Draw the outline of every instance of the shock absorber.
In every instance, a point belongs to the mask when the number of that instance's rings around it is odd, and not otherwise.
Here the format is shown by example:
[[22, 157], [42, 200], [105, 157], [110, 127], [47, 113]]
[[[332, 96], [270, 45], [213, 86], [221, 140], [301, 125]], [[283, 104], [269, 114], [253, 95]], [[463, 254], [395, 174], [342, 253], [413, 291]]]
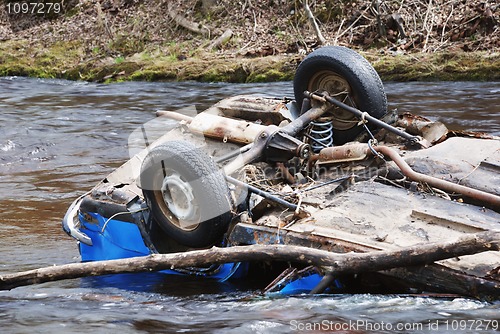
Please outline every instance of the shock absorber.
[[309, 133], [310, 145], [314, 153], [318, 153], [322, 148], [329, 147], [333, 146], [333, 125], [331, 120], [326, 119], [322, 118], [324, 119], [319, 119], [315, 121], [311, 121], [310, 124], [311, 125]]

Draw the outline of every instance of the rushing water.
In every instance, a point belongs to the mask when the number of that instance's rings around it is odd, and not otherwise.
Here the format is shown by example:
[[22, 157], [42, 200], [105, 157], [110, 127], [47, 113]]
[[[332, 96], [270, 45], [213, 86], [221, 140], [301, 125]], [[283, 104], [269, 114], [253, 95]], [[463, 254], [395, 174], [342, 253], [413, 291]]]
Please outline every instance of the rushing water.
[[[89, 83], [17, 78], [0, 78], [0, 255], [0, 275], [39, 267], [80, 261], [76, 243], [62, 232], [60, 221], [67, 207], [76, 196], [88, 190], [108, 173], [128, 159], [127, 138], [134, 129], [153, 118], [156, 109], [174, 110], [195, 105], [199, 111], [222, 98], [238, 94], [256, 94], [281, 97], [292, 96], [292, 83], [250, 84], [150, 83], [126, 83], [107, 85]], [[340, 329], [342, 333], [384, 332], [417, 333], [448, 332], [475, 333], [496, 332], [490, 328], [500, 321], [500, 305], [459, 298], [455, 299], [371, 295], [299, 296], [284, 298], [258, 297], [255, 292], [233, 284], [183, 278], [160, 279], [152, 274], [146, 279], [140, 277], [128, 288], [120, 288], [118, 276], [104, 284], [98, 279], [81, 279], [61, 281], [0, 292], [0, 327], [2, 333], [166, 333], [173, 332], [218, 333], [286, 333], [312, 329], [319, 331]], [[443, 122], [453, 129], [477, 130], [500, 136], [500, 83], [389, 83], [385, 85], [390, 107], [422, 115]]]

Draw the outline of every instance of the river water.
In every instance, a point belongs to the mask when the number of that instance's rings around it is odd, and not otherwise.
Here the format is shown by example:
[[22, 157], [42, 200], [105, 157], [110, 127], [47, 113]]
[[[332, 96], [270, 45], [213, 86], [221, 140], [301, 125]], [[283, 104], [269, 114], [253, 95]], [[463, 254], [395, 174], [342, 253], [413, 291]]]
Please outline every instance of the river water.
[[[76, 243], [62, 232], [60, 221], [72, 199], [88, 190], [108, 173], [128, 159], [127, 137], [138, 126], [154, 118], [154, 111], [158, 109], [176, 110], [180, 108], [194, 106], [200, 110], [223, 98], [238, 94], [256, 94], [280, 97], [292, 95], [292, 83], [248, 84], [163, 83], [124, 83], [105, 85], [92, 83], [18, 78], [0, 78], [0, 274], [80, 261]], [[371, 295], [299, 296], [284, 298], [263, 297], [241, 285], [173, 277], [167, 281], [152, 275], [148, 279], [138, 278], [127, 288], [121, 287], [118, 280], [105, 283], [97, 279], [75, 279], [19, 288], [0, 292], [0, 327], [2, 333], [172, 333], [182, 332], [203, 333], [290, 333], [311, 329], [319, 331], [338, 330], [344, 333], [434, 333], [476, 333], [496, 332], [492, 327], [500, 321], [500, 304], [460, 298], [433, 298]], [[481, 131], [500, 136], [500, 83], [455, 82], [456, 83], [385, 83], [390, 108], [414, 113], [444, 122], [449, 128]]]

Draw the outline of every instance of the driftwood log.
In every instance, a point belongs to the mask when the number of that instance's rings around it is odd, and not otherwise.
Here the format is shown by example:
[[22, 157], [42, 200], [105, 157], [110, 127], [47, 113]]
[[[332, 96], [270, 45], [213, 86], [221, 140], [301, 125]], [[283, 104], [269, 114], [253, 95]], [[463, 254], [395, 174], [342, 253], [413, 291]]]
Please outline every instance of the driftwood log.
[[203, 35], [210, 35], [210, 29], [207, 27], [203, 25], [189, 20], [185, 17], [177, 12], [173, 7], [172, 3], [169, 2], [167, 6], [168, 13], [171, 19], [178, 25], [192, 32]]
[[285, 261], [296, 262], [323, 267], [335, 274], [345, 274], [377, 271], [400, 267], [423, 265], [450, 258], [488, 251], [498, 251], [500, 247], [500, 232], [491, 231], [467, 235], [453, 241], [442, 243], [432, 243], [414, 246], [392, 251], [377, 251], [365, 253], [346, 253], [342, 254], [304, 247], [287, 245], [257, 245], [216, 248], [169, 254], [155, 254], [143, 257], [69, 264], [48, 267], [16, 273], [0, 275], [0, 290], [9, 290], [16, 287], [66, 279], [122, 273], [147, 272], [186, 267], [191, 267], [232, 262], [249, 261]]
[[233, 31], [230, 29], [226, 29], [224, 33], [216, 39], [210, 44], [209, 49], [212, 49], [219, 48], [230, 40], [233, 35]]

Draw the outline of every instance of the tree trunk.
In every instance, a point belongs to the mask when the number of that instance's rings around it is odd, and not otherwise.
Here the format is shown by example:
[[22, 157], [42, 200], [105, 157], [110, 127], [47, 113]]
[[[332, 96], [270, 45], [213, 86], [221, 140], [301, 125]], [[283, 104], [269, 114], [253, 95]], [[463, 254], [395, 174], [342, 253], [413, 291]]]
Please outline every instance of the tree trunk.
[[443, 243], [432, 243], [409, 247], [393, 251], [377, 251], [365, 253], [349, 253], [341, 254], [299, 246], [281, 245], [259, 245], [218, 248], [214, 247], [210, 249], [170, 254], [154, 254], [149, 256], [115, 260], [60, 265], [0, 276], [0, 290], [6, 290], [21, 286], [72, 278], [122, 273], [147, 272], [186, 267], [192, 267], [232, 262], [249, 261], [287, 261], [327, 267], [329, 271], [336, 275], [378, 271], [393, 268], [428, 264], [445, 259], [488, 251], [498, 251], [500, 242], [500, 232], [489, 231], [464, 236], [454, 241]]

